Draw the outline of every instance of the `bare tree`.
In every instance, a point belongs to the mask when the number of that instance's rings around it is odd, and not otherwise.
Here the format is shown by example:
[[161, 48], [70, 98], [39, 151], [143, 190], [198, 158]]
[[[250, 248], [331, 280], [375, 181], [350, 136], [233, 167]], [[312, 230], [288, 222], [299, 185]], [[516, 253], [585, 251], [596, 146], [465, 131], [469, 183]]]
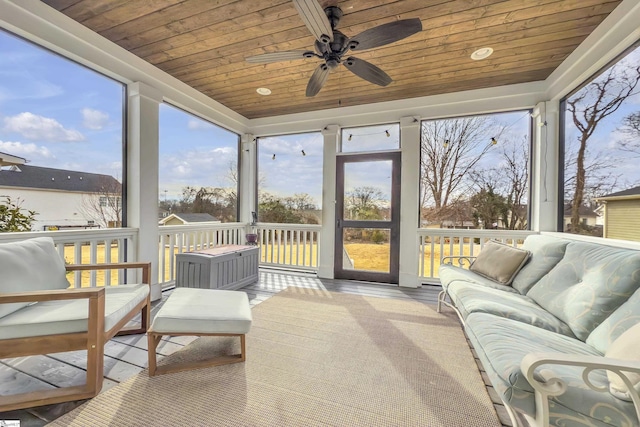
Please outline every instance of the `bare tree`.
[[506, 229], [525, 229], [527, 225], [527, 211], [526, 207], [529, 181], [529, 141], [526, 136], [520, 141], [511, 141], [507, 140], [500, 144], [500, 159], [497, 166], [482, 170], [476, 171], [471, 174], [478, 190], [489, 196], [484, 200], [499, 200], [492, 195], [503, 197], [499, 202], [506, 207], [500, 217]]
[[[620, 160], [618, 156], [610, 150], [599, 150], [593, 154], [587, 146], [585, 153], [584, 168], [585, 174], [583, 200], [582, 205], [590, 204], [594, 198], [610, 193], [614, 191], [623, 175], [616, 166]], [[570, 200], [575, 193], [578, 150], [578, 141], [565, 147], [565, 179], [564, 184], [565, 200]]]
[[638, 111], [627, 115], [623, 120], [622, 126], [618, 129], [627, 137], [622, 141], [620, 143], [620, 149], [622, 150], [640, 155], [640, 111]]
[[571, 202], [571, 228], [575, 231], [581, 228], [579, 209], [584, 203], [586, 176], [586, 158], [588, 142], [601, 121], [615, 112], [622, 104], [624, 100], [633, 95], [640, 78], [640, 66], [631, 66], [624, 60], [617, 63], [606, 71], [567, 100], [567, 110], [571, 113], [573, 122], [579, 132], [578, 139], [579, 144], [577, 149], [574, 191]]
[[113, 177], [104, 175], [99, 178], [94, 192], [83, 195], [81, 203], [80, 210], [85, 217], [89, 218], [104, 228], [115, 227], [120, 227], [122, 224], [122, 184]]
[[436, 212], [440, 211], [454, 200], [459, 198], [469, 190], [469, 175], [474, 169], [480, 160], [492, 149], [494, 142], [491, 138], [499, 138], [503, 128], [496, 129], [490, 117], [486, 116], [427, 121], [423, 123], [421, 131], [421, 176], [422, 184], [421, 207], [425, 209], [430, 200]]
[[384, 201], [386, 200], [381, 190], [375, 187], [369, 186], [363, 186], [355, 188], [346, 194], [345, 202], [346, 208], [349, 212], [350, 219], [379, 219], [381, 216], [381, 208], [383, 208]]

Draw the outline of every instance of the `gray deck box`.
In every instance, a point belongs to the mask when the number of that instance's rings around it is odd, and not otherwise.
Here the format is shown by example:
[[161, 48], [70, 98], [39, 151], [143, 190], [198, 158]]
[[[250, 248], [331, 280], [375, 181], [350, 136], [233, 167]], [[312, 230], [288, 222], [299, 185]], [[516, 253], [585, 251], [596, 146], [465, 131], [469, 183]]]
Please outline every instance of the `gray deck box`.
[[257, 246], [225, 245], [208, 249], [184, 253], [176, 255], [176, 287], [182, 287], [233, 290], [257, 281], [258, 277], [259, 250]]

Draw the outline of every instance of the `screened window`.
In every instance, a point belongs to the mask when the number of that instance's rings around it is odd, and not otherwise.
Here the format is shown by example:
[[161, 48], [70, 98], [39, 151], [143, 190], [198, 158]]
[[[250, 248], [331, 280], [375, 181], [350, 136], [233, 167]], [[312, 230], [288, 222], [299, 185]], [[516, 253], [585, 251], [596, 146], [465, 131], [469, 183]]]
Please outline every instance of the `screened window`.
[[421, 226], [432, 228], [499, 229], [526, 229], [528, 225], [528, 210], [530, 133], [530, 111], [517, 111], [513, 112], [425, 121], [421, 124], [421, 171], [420, 194]]
[[18, 206], [24, 216], [33, 211], [32, 217], [20, 230], [53, 230], [94, 226], [105, 227], [122, 226], [122, 203], [102, 205], [101, 198], [121, 198], [124, 180], [123, 161], [124, 146], [123, 125], [125, 90], [123, 84], [4, 31], [0, 31], [0, 148], [0, 206]]
[[392, 124], [342, 129], [341, 136], [341, 152], [345, 153], [383, 151], [388, 150], [396, 150], [400, 148], [400, 127], [398, 123]]
[[321, 224], [323, 165], [323, 139], [320, 132], [300, 134], [265, 137], [260, 137], [257, 142], [258, 156], [258, 217], [260, 222], [277, 223]]
[[561, 102], [563, 121], [562, 143], [563, 163], [560, 167], [563, 171], [561, 210], [559, 229], [569, 233], [590, 235], [616, 239], [640, 241], [640, 172], [637, 166], [640, 156], [640, 58], [640, 48], [636, 45], [580, 87]]
[[207, 214], [196, 217], [201, 221], [236, 222], [238, 217], [238, 158], [239, 136], [234, 133], [168, 104], [161, 104], [160, 109], [159, 139], [160, 143], [159, 166], [159, 217], [165, 218], [171, 214], [190, 213]]

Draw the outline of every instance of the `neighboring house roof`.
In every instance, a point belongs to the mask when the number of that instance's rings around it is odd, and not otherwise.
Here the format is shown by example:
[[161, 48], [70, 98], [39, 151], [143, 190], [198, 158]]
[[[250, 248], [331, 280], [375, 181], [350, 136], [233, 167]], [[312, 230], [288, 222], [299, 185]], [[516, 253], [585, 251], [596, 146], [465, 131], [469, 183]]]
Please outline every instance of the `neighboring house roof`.
[[[579, 216], [582, 217], [596, 217], [597, 215], [594, 210], [588, 206], [580, 206], [579, 211]], [[564, 217], [570, 217], [572, 214], [572, 208], [571, 204], [565, 204], [564, 209]]]
[[28, 161], [24, 158], [16, 156], [6, 153], [0, 152], [0, 166], [22, 165], [23, 164], [27, 162]]
[[108, 175], [58, 169], [26, 165], [22, 164], [9, 170], [0, 170], [0, 187], [15, 187], [92, 193], [108, 191], [115, 193], [120, 191], [121, 186], [120, 182], [113, 177]]
[[219, 220], [211, 215], [207, 213], [172, 213], [172, 214], [162, 219], [159, 223], [164, 224], [174, 219], [178, 219], [186, 223], [209, 222], [219, 222]]
[[609, 200], [615, 198], [635, 198], [640, 197], [640, 186], [639, 186], [613, 193], [600, 197], [595, 199], [599, 201], [604, 200]]

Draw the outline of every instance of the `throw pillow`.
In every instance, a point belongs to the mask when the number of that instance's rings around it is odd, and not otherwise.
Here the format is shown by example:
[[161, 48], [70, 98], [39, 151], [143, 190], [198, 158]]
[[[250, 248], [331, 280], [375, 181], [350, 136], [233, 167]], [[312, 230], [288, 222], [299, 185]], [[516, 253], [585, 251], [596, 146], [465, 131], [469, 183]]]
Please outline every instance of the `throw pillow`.
[[469, 269], [477, 274], [504, 285], [510, 285], [516, 275], [529, 259], [531, 254], [529, 251], [517, 248], [494, 241], [489, 241], [485, 245]]
[[[624, 360], [640, 361], [640, 322], [620, 335], [611, 345], [605, 354], [605, 357]], [[632, 401], [628, 388], [617, 374], [613, 372], [607, 371], [607, 375], [610, 383], [610, 393], [623, 400]], [[632, 372], [624, 372], [634, 386], [635, 390], [640, 393], [640, 373]]]

